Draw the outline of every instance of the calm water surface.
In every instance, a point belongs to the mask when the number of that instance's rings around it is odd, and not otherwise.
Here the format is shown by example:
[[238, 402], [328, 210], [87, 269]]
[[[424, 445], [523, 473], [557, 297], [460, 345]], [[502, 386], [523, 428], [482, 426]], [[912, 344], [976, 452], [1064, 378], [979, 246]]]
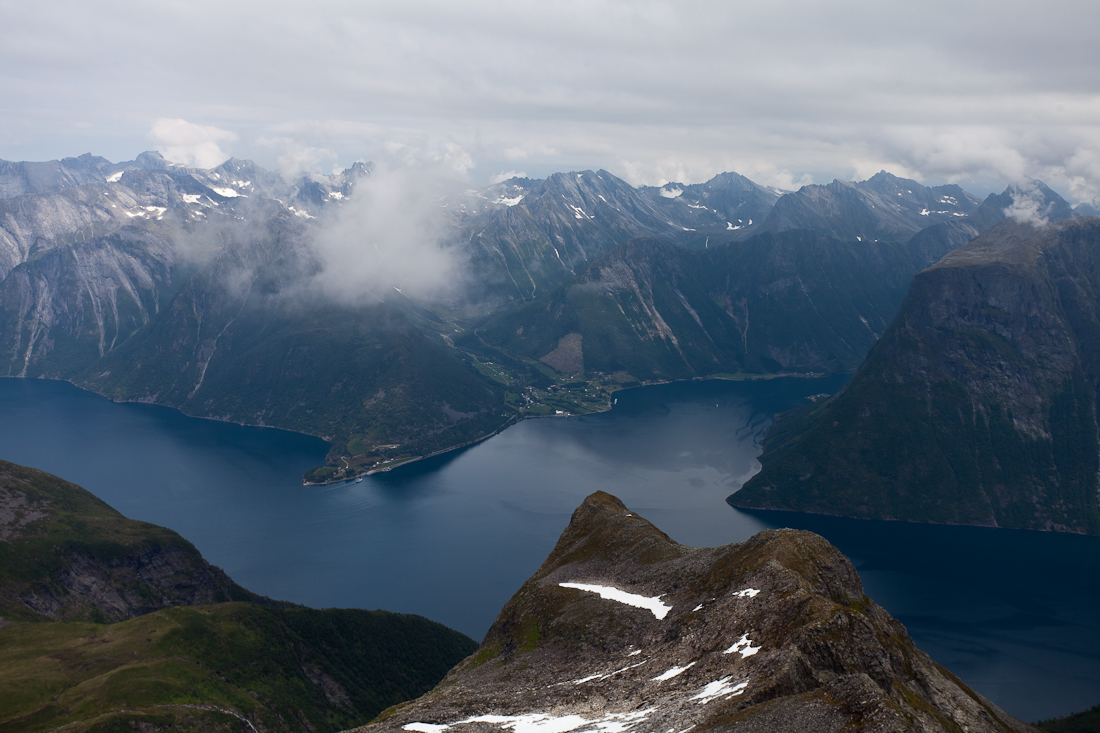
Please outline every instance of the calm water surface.
[[904, 622], [920, 647], [1007, 711], [1028, 720], [1079, 710], [1100, 701], [1100, 539], [1037, 533], [885, 523], [731, 509], [723, 500], [756, 470], [760, 439], [775, 412], [805, 403], [805, 396], [839, 389], [842, 378], [744, 383], [708, 382], [667, 385], [620, 392], [613, 411], [579, 418], [527, 420], [478, 445], [352, 484], [303, 488], [301, 474], [324, 459], [327, 446], [320, 440], [287, 432], [193, 419], [169, 409], [141, 404], [117, 404], [60, 382], [0, 379], [0, 457], [53, 472], [84, 486], [132, 518], [163, 524], [181, 533], [240, 583], [253, 591], [318, 607], [363, 607], [423, 614], [480, 639], [505, 601], [542, 563], [579, 501], [596, 489], [611, 491], [678, 541], [701, 547], [740, 541], [767, 527], [791, 526], [818, 531], [854, 559], [869, 595]]

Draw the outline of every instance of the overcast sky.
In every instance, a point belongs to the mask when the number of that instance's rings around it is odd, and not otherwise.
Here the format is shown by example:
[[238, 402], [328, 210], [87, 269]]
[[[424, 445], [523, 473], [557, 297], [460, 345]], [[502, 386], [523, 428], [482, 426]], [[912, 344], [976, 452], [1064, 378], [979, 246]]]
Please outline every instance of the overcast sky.
[[954, 181], [981, 195], [1024, 176], [1040, 177], [1075, 202], [1100, 197], [1100, 1], [822, 2], [810, 0], [508, 2], [467, 0], [256, 2], [251, 0], [51, 1], [0, 0], [0, 159], [43, 160], [91, 152], [119, 161], [153, 148], [180, 161], [209, 166], [232, 154], [288, 171], [341, 168], [359, 159], [443, 158], [479, 183], [513, 171], [539, 177], [556, 170], [605, 168], [633, 183], [697, 182], [731, 169], [765, 184], [794, 188], [803, 183], [868, 177], [882, 168], [930, 183]]

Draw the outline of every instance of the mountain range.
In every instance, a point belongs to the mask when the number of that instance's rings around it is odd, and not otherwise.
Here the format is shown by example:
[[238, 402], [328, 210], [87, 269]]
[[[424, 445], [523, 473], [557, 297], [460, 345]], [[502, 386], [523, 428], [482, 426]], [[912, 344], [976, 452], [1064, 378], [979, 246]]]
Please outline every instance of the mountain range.
[[931, 187], [882, 172], [863, 182], [840, 182], [783, 193], [728, 172], [701, 184], [635, 188], [604, 170], [553, 174], [544, 180], [514, 178], [483, 189], [452, 193], [437, 202], [447, 224], [438, 245], [466, 265], [447, 296], [408, 295], [399, 288], [364, 290], [359, 299], [328, 298], [314, 240], [341, 212], [357, 206], [356, 183], [374, 174], [371, 164], [359, 164], [339, 174], [302, 176], [292, 181], [236, 158], [208, 171], [175, 165], [149, 152], [119, 165], [89, 155], [46, 163], [2, 163], [0, 171], [0, 319], [0, 371], [13, 376], [62, 378], [115, 399], [157, 402], [198, 416], [300, 430], [331, 441], [327, 465], [310, 472], [308, 481], [338, 480], [478, 440], [532, 411], [544, 410], [549, 395], [578, 390], [577, 409], [599, 409], [592, 397], [620, 385], [674, 379], [848, 372], [857, 368], [897, 314], [912, 277], [1003, 219], [1017, 202], [1029, 202], [1051, 220], [1079, 215], [1040, 182], [1028, 182], [981, 201], [955, 185]]

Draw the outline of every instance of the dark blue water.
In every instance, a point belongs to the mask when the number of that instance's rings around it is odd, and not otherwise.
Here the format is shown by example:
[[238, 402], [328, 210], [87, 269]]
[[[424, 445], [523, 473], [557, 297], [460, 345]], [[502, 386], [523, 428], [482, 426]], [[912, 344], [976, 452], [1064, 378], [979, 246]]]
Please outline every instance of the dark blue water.
[[420, 613], [480, 638], [510, 595], [538, 568], [582, 498], [596, 489], [609, 490], [680, 542], [704, 547], [743, 540], [765, 527], [794, 526], [820, 532], [855, 560], [869, 594], [903, 622], [922, 649], [1011, 713], [1028, 720], [1079, 710], [1100, 701], [1100, 538], [850, 520], [791, 514], [738, 512], [723, 502], [755, 469], [760, 440], [774, 412], [805, 403], [805, 395], [835, 391], [842, 379], [745, 383], [713, 382], [666, 385], [622, 392], [612, 412], [579, 418], [526, 420], [484, 443], [352, 484], [303, 488], [300, 474], [323, 460], [327, 446], [319, 440], [287, 432], [187, 418], [174, 410], [141, 404], [117, 404], [59, 382], [0, 379], [0, 457], [50, 471], [84, 486], [129, 516], [171, 527], [196, 544], [206, 557], [252, 591], [317, 607], [348, 606]]

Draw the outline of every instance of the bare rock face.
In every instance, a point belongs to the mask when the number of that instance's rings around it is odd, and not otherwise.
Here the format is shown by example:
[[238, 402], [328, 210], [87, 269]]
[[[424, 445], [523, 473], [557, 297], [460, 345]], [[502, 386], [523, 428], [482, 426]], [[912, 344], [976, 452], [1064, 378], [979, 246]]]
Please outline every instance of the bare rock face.
[[600, 731], [604, 733], [705, 730], [759, 731], [1034, 731], [982, 698], [916, 648], [903, 627], [866, 596], [852, 563], [821, 537], [801, 530], [768, 530], [743, 543], [717, 548], [692, 548], [678, 544], [608, 493], [596, 492], [579, 507], [544, 565], [505, 606], [477, 652], [454, 668], [437, 688], [422, 698], [387, 710], [376, 722], [357, 731], [441, 733]]

